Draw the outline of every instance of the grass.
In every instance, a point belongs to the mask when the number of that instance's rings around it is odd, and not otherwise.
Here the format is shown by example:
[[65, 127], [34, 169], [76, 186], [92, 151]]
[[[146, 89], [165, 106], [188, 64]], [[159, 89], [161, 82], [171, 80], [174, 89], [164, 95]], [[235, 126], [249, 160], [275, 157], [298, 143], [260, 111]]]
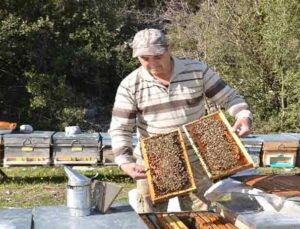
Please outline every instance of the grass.
[[[68, 179], [62, 167], [12, 167], [8, 168], [0, 168], [8, 177], [5, 181], [1, 181], [0, 188], [0, 208], [21, 207], [35, 207], [48, 205], [61, 205], [66, 204], [66, 187]], [[98, 174], [96, 178], [97, 180], [116, 183], [124, 188], [122, 190], [115, 201], [124, 202], [128, 201], [127, 194], [129, 190], [135, 187], [135, 182], [121, 171], [115, 166], [104, 166], [102, 167], [76, 167], [81, 174], [91, 178]]]
[[[23, 207], [29, 207], [29, 208], [41, 206], [60, 205], [66, 204], [66, 187], [68, 179], [62, 167], [40, 167], [19, 167], [1, 168], [2, 171], [6, 173], [8, 179], [4, 181], [0, 181], [0, 208]], [[124, 188], [123, 189], [115, 201], [122, 202], [127, 202], [128, 200], [127, 194], [130, 189], [135, 188], [135, 182], [121, 171], [118, 167], [114, 166], [88, 167], [82, 166], [84, 167], [74, 167], [82, 174], [90, 178], [98, 174], [96, 178], [98, 180], [116, 183]], [[266, 168], [258, 168], [258, 171], [263, 174], [300, 174], [300, 168], [295, 168], [291, 170]]]

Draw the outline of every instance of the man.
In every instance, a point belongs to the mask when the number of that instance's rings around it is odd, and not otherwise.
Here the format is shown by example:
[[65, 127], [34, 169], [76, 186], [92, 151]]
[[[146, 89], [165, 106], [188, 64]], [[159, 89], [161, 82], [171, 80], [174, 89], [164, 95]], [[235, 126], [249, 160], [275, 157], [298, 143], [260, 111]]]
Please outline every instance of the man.
[[[112, 148], [115, 155], [115, 161], [123, 171], [137, 181], [139, 200], [139, 212], [161, 211], [166, 208], [166, 203], [154, 206], [150, 203], [148, 186], [146, 180], [146, 173], [138, 144], [133, 153], [132, 143], [132, 134], [137, 130], [138, 137], [147, 137], [169, 132], [189, 122], [196, 120], [205, 115], [205, 98], [225, 109], [236, 119], [233, 129], [240, 137], [250, 134], [251, 116], [247, 103], [210, 68], [204, 63], [195, 60], [181, 59], [172, 56], [168, 40], [162, 31], [155, 29], [144, 29], [135, 35], [132, 46], [133, 50], [133, 57], [137, 57], [141, 65], [121, 82], [117, 92], [113, 109], [110, 130], [112, 141]], [[202, 210], [207, 208], [203, 194], [210, 184], [200, 167], [200, 163], [195, 155], [189, 154], [198, 190], [192, 198], [181, 197], [181, 206], [184, 210], [188, 210], [185, 204], [189, 204], [193, 210]]]

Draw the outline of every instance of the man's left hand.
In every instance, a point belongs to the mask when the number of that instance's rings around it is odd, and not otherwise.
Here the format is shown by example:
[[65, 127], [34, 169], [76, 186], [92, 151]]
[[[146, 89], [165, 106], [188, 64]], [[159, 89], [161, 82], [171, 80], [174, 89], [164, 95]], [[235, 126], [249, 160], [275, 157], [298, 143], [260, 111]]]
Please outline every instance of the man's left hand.
[[244, 137], [249, 134], [251, 133], [251, 120], [248, 118], [241, 118], [237, 120], [234, 125], [233, 128], [232, 128], [235, 133], [240, 137]]

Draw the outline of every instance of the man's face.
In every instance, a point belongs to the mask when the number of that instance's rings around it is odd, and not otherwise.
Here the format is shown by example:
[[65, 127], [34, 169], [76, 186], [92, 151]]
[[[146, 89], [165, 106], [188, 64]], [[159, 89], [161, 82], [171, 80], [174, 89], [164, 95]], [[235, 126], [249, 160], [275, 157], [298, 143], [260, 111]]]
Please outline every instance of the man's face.
[[167, 50], [164, 54], [160, 55], [155, 55], [139, 56], [138, 58], [142, 66], [147, 69], [148, 72], [152, 75], [156, 76], [160, 76], [165, 74], [169, 74], [172, 67], [171, 56], [169, 50]]

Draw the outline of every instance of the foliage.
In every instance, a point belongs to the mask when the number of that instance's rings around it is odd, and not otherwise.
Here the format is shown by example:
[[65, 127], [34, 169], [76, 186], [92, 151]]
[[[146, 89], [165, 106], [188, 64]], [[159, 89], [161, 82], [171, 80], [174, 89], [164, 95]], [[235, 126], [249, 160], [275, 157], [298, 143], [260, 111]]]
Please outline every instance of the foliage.
[[[124, 43], [135, 31], [121, 13], [128, 3], [119, 0], [111, 1], [65, 1], [61, 0], [37, 1], [7, 1], [0, 2], [0, 61], [0, 78], [3, 89], [0, 93], [0, 100], [3, 108], [1, 112], [2, 119], [6, 118], [20, 123], [25, 122], [33, 124], [35, 128], [50, 129], [61, 129], [66, 125], [76, 125], [86, 126], [85, 110], [95, 107], [104, 107], [112, 103], [117, 85], [120, 81], [132, 68], [133, 62], [128, 60], [130, 56], [129, 48], [123, 47]], [[13, 98], [9, 94], [14, 94]]]
[[244, 95], [254, 113], [255, 132], [300, 131], [300, 92], [299, 69], [300, 5], [297, 0], [285, 1], [276, 0], [271, 2], [266, 0], [257, 1], [247, 0], [236, 1], [170, 0], [166, 1], [156, 0], [128, 0], [96, 1], [46, 0], [39, 1], [13, 0], [1, 0], [0, 5], [0, 106], [0, 120], [12, 121], [32, 124], [35, 129], [62, 130], [65, 125], [80, 125], [84, 130], [107, 129], [116, 89], [120, 81], [137, 66], [137, 62], [131, 58], [130, 42], [135, 32], [146, 27], [156, 27], [168, 31], [174, 53], [179, 56], [185, 56], [203, 60], [213, 67], [231, 85]]
[[207, 1], [200, 5], [199, 10], [193, 13], [184, 1], [175, 1], [178, 5], [171, 4], [166, 14], [172, 21], [169, 32], [176, 54], [204, 60], [209, 64], [216, 67], [218, 73], [244, 96], [251, 106], [255, 119], [255, 130], [261, 132], [300, 131], [299, 114], [299, 70], [299, 27], [300, 6], [297, 1], [273, 1], [271, 5], [270, 1], [255, 1], [245, 0], [239, 1], [231, 0], [229, 1]]

